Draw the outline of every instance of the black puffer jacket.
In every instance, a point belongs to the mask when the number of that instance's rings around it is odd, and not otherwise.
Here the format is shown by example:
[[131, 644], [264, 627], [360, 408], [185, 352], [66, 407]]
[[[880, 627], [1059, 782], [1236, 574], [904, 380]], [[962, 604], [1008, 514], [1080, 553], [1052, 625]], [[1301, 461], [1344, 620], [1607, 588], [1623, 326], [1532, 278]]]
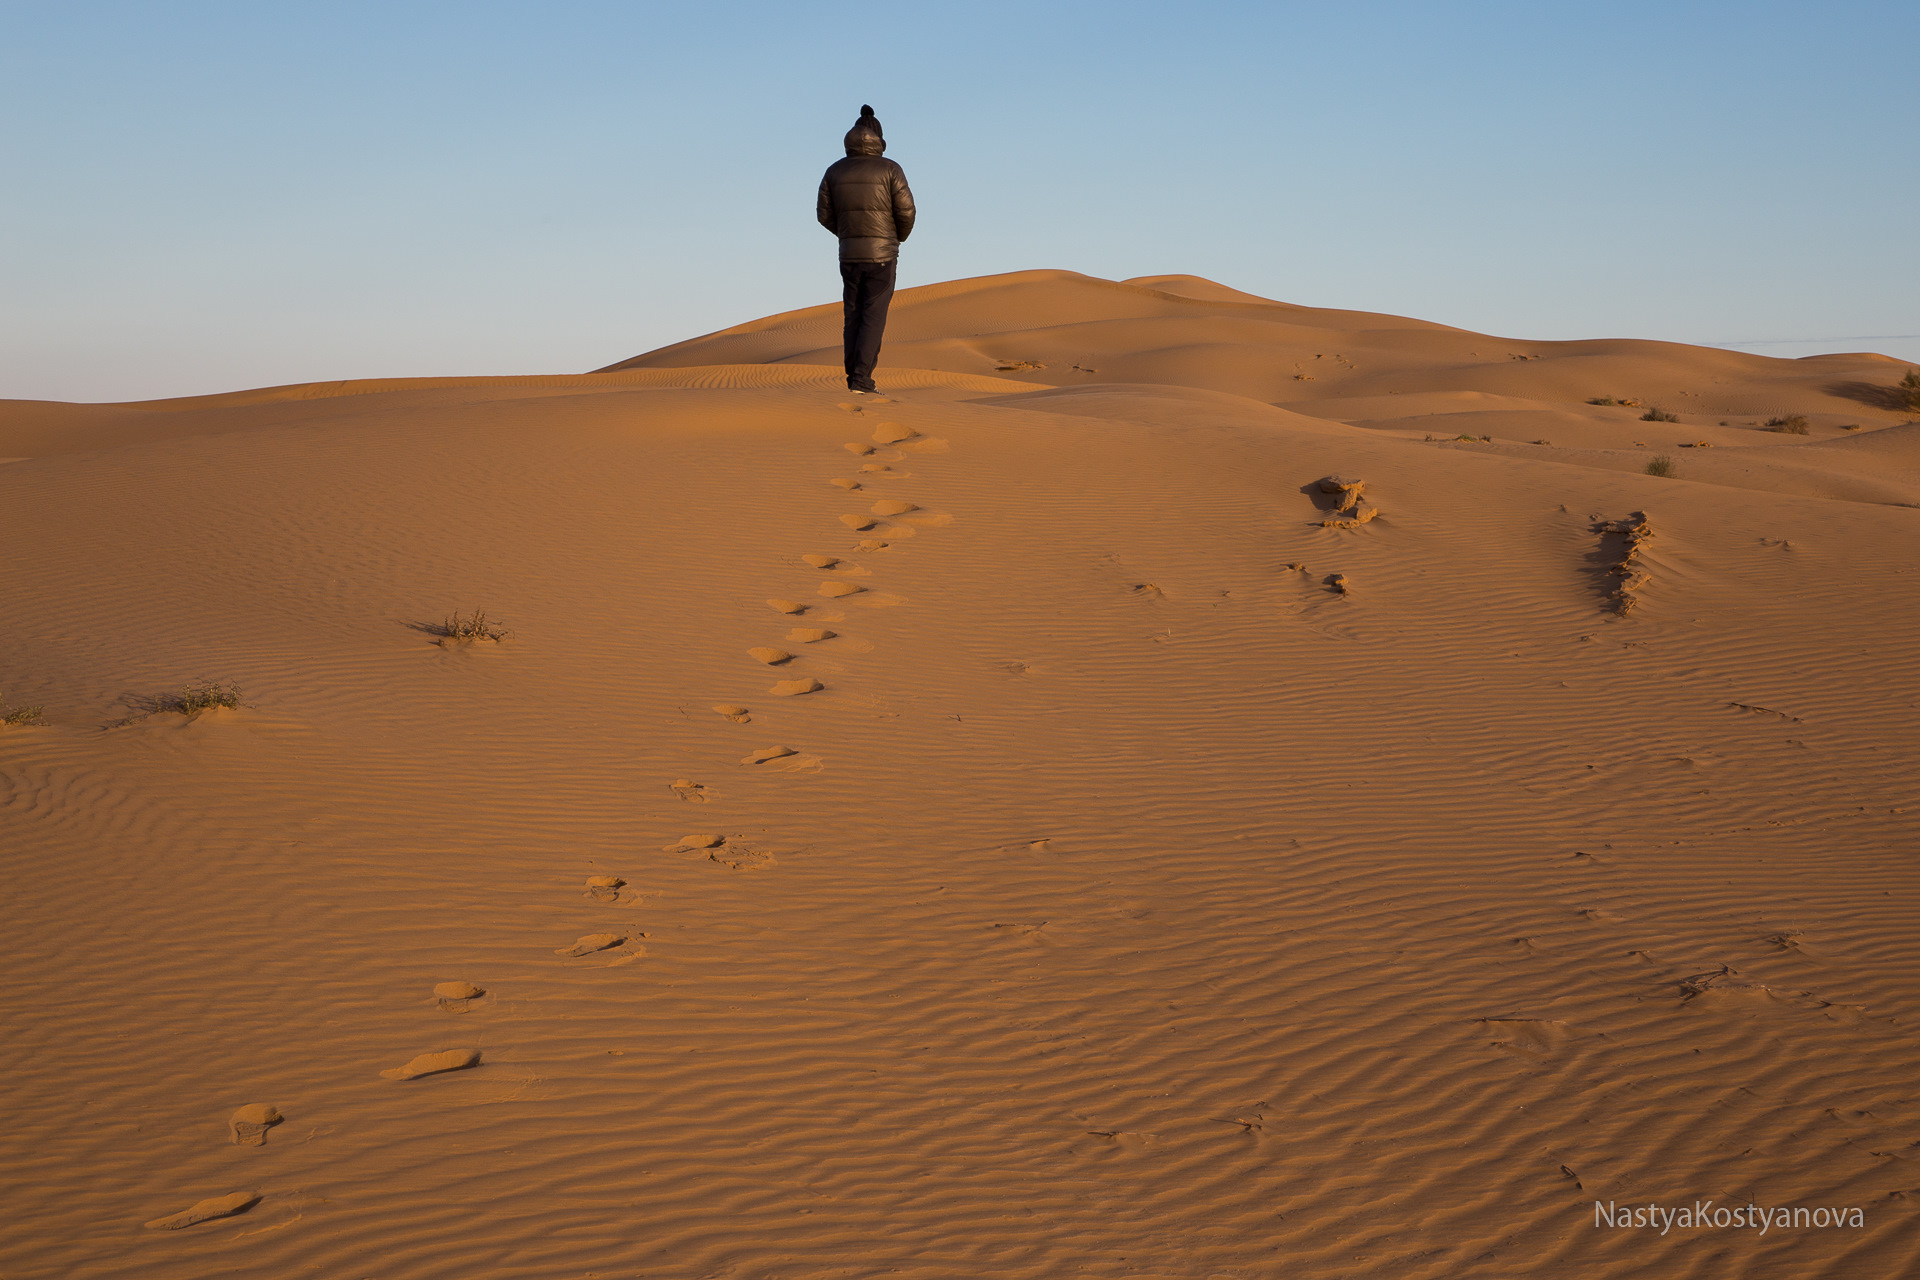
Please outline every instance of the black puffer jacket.
[[883, 262], [896, 259], [900, 243], [907, 239], [915, 222], [915, 206], [902, 166], [883, 157], [885, 142], [878, 130], [857, 126], [845, 139], [847, 156], [828, 167], [818, 191], [817, 216], [822, 226], [839, 237], [840, 261]]

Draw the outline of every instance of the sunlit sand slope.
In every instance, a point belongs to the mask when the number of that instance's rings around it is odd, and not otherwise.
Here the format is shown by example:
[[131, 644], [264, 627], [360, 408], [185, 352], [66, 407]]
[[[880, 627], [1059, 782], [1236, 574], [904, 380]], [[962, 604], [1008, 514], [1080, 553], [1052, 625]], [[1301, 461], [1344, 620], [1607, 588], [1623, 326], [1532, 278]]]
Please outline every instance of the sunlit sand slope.
[[[1400, 350], [1490, 340], [1415, 322], [1286, 308], [1167, 278], [1146, 287], [1034, 274], [902, 295], [902, 346], [1048, 365], [882, 368], [883, 399], [853, 402], [787, 338], [818, 319], [779, 317], [633, 374], [289, 388], [161, 406], [15, 406], [0, 412], [0, 584], [0, 698], [41, 718], [0, 729], [0, 858], [8, 955], [0, 1275], [23, 1278], [700, 1277], [1900, 1276], [1920, 1268], [1914, 713], [1920, 445], [1899, 414], [1855, 402], [1859, 432], [1659, 424], [1581, 401], [1554, 358], [1511, 362], [1510, 385], [1361, 369], [1317, 402], [1251, 361], [1218, 383], [1145, 375], [1188, 357], [1093, 355], [1085, 382], [1061, 374], [1055, 348], [979, 338], [1159, 325], [1220, 349], [1338, 324]], [[1594, 1201], [1860, 1207], [1860, 1228], [1686, 1232], [1595, 1230]], [[1629, 398], [1726, 354], [1621, 342], [1620, 373], [1589, 390]], [[1828, 414], [1817, 378], [1764, 360], [1714, 394]], [[1554, 447], [1402, 419], [1571, 414]], [[208, 681], [238, 688], [240, 706], [182, 715], [164, 696]], [[512, 634], [461, 642], [436, 633], [450, 613], [480, 609]], [[1683, 431], [1716, 447], [1677, 452], [1677, 478], [1641, 474]], [[1412, 413], [1383, 412], [1401, 375]]]

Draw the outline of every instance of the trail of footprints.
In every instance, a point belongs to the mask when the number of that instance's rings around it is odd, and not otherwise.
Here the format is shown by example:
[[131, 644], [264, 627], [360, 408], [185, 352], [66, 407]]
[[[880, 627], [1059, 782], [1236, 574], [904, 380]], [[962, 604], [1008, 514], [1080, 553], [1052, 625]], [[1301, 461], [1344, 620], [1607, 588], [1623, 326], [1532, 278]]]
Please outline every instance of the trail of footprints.
[[[790, 619], [843, 623], [843, 614], [820, 612], [828, 601], [848, 602], [865, 595], [874, 606], [899, 603], [899, 598], [872, 591], [856, 579], [872, 579], [874, 570], [839, 556], [809, 551], [798, 560], [822, 575], [815, 592], [822, 604], [773, 597], [765, 602], [774, 613]], [[865, 494], [869, 484], [909, 479], [912, 473], [894, 468], [907, 451], [945, 452], [947, 444], [896, 422], [879, 422], [868, 442], [850, 442], [843, 447], [863, 460], [856, 477], [835, 478], [830, 483], [850, 494]], [[874, 554], [925, 529], [949, 524], [950, 515], [928, 511], [898, 496], [870, 502], [865, 512], [842, 514], [838, 521], [849, 530], [865, 534], [851, 549], [856, 554]], [[587, 933], [553, 951], [564, 961], [594, 959], [604, 968], [630, 963], [646, 955], [636, 939], [648, 936], [628, 929]], [[747, 847], [720, 833], [694, 833], [664, 848], [665, 853], [703, 854], [717, 864], [737, 870], [772, 866], [777, 860], [772, 852]], [[263, 1192], [251, 1190], [201, 1200], [180, 1211], [147, 1221], [145, 1228], [172, 1231], [247, 1213], [263, 1200]], [[480, 1049], [463, 1047], [420, 1053], [403, 1064], [378, 1072], [384, 1080], [410, 1082], [476, 1068], [483, 1063]], [[830, 642], [842, 633], [820, 625], [795, 625], [781, 639], [785, 647], [765, 645], [748, 648], [747, 658], [785, 673], [805, 660], [805, 647]], [[233, 1112], [227, 1121], [230, 1143], [263, 1148], [271, 1130], [286, 1118], [276, 1106], [252, 1102]], [[789, 745], [773, 745], [750, 750], [738, 760], [742, 767], [800, 772], [821, 768], [821, 759]], [[464, 980], [448, 980], [432, 987], [433, 1004], [443, 1014], [462, 1015], [488, 996], [488, 990]], [[598, 904], [638, 906], [640, 900], [617, 874], [587, 877], [582, 896]], [[773, 682], [768, 697], [798, 697], [822, 692], [828, 687], [819, 678], [802, 675]], [[718, 798], [710, 787], [693, 779], [679, 778], [668, 785], [682, 802], [706, 804]], [[752, 707], [730, 702], [713, 703], [713, 712], [731, 724], [752, 724]], [[858, 420], [866, 406], [840, 404]]]

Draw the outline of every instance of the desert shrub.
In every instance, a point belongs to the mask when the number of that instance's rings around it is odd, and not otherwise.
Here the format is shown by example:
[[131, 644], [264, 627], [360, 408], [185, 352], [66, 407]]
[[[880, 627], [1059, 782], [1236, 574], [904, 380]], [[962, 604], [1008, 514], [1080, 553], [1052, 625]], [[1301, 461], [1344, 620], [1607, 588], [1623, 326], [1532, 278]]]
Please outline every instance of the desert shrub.
[[500, 641], [512, 633], [486, 617], [484, 611], [476, 609], [469, 617], [456, 612], [449, 615], [438, 627], [430, 628], [435, 634], [447, 639], [466, 641], [481, 640]]
[[1651, 407], [1641, 416], [1640, 421], [1655, 422], [1665, 422], [1674, 423], [1680, 420], [1678, 416], [1655, 407]]
[[1905, 393], [1908, 409], [1920, 411], [1920, 369], [1910, 369], [1899, 385], [1899, 389]]
[[41, 705], [12, 707], [7, 706], [4, 698], [0, 696], [0, 724], [9, 725], [27, 725], [36, 723], [41, 719], [44, 709]]
[[1603, 406], [1614, 406], [1619, 403], [1614, 397], [1608, 396], [1592, 397], [1587, 401], [1590, 405]]
[[1646, 465], [1645, 473], [1651, 476], [1670, 478], [1675, 477], [1675, 468], [1674, 461], [1671, 456], [1661, 455], [1650, 460]]
[[1765, 425], [1764, 429], [1771, 432], [1806, 436], [1809, 432], [1809, 421], [1804, 415], [1790, 414], [1769, 419]]
[[175, 712], [189, 716], [211, 709], [234, 709], [240, 705], [240, 693], [237, 686], [209, 682], [198, 686], [188, 686], [176, 691], [160, 695], [154, 701], [154, 711], [159, 712]]

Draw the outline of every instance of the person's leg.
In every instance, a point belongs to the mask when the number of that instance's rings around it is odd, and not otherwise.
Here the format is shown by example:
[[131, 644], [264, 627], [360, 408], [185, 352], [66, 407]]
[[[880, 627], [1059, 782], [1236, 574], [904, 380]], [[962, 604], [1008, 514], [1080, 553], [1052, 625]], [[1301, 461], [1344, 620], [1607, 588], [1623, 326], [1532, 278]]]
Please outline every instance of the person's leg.
[[872, 374], [877, 362], [896, 277], [897, 265], [896, 261], [858, 264], [861, 268], [856, 307], [858, 315], [857, 325], [850, 331], [847, 346], [849, 387], [864, 391], [875, 391]]
[[855, 387], [856, 352], [860, 333], [860, 296], [861, 268], [868, 264], [842, 261], [840, 265], [843, 282], [843, 336], [844, 362], [849, 388]]

